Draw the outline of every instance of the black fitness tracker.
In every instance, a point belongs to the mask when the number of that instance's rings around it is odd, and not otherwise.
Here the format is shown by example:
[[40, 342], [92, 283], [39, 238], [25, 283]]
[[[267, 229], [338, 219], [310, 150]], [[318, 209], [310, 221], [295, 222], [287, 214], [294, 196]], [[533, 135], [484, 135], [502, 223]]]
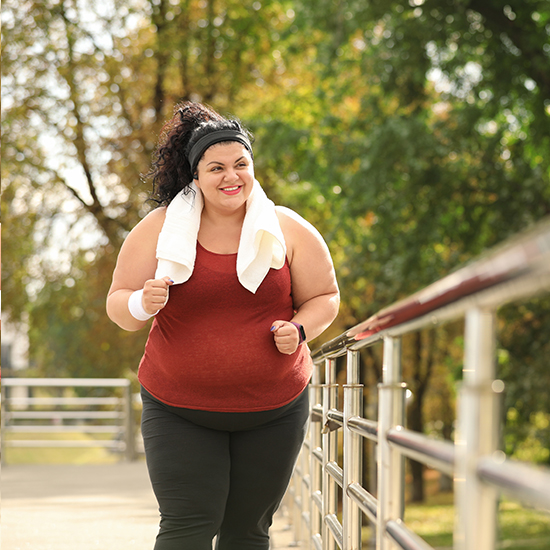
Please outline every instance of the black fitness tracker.
[[292, 321], [290, 322], [297, 327], [299, 334], [299, 344], [301, 344], [306, 341], [307, 338], [306, 335], [304, 327], [300, 324]]

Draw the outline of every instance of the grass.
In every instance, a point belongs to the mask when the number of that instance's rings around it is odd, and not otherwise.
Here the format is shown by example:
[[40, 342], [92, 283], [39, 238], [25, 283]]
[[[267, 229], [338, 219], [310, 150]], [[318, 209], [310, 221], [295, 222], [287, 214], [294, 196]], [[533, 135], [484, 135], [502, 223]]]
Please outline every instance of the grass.
[[[514, 501], [502, 500], [499, 505], [498, 548], [504, 550], [547, 550], [550, 546], [550, 515], [523, 507]], [[453, 493], [438, 493], [432, 490], [434, 480], [428, 480], [426, 501], [421, 504], [407, 504], [404, 519], [407, 525], [436, 550], [451, 550], [453, 543], [454, 517]], [[105, 464], [117, 462], [121, 459], [121, 455], [100, 447], [84, 448], [17, 448], [5, 446], [3, 460], [8, 464]], [[28, 439], [83, 440], [93, 440], [93, 436], [80, 433], [63, 434], [17, 434], [17, 439]], [[368, 543], [372, 536], [372, 528], [363, 527], [363, 548], [371, 548]], [[9, 439], [14, 439], [16, 435], [10, 434]]]
[[454, 516], [453, 495], [449, 493], [441, 493], [429, 496], [425, 503], [419, 504], [408, 504], [406, 508], [404, 520], [409, 527], [428, 542], [433, 548], [442, 547], [452, 547], [454, 523]]
[[[497, 548], [508, 550], [547, 550], [550, 546], [550, 515], [534, 510], [525, 508], [513, 501], [503, 500], [499, 504], [498, 523]], [[428, 496], [425, 503], [419, 504], [407, 504], [404, 520], [408, 527], [419, 535], [431, 546], [437, 550], [451, 550], [453, 546], [454, 513], [453, 498], [452, 493], [442, 493]], [[370, 527], [365, 527], [363, 531], [364, 548], [369, 548], [367, 542], [373, 536]]]
[[537, 550], [550, 548], [550, 515], [533, 510], [524, 508], [519, 504], [515, 502], [506, 500], [501, 502], [499, 507], [500, 539], [507, 543], [503, 548], [518, 550]]
[[[105, 448], [97, 447], [61, 447], [11, 447], [4, 444], [2, 462], [7, 464], [106, 464], [118, 462], [121, 458], [120, 453], [114, 453]], [[58, 441], [63, 440], [92, 441], [99, 438], [76, 432], [74, 433], [46, 434], [37, 434], [29, 433], [5, 436], [5, 442], [19, 440], [47, 440]]]

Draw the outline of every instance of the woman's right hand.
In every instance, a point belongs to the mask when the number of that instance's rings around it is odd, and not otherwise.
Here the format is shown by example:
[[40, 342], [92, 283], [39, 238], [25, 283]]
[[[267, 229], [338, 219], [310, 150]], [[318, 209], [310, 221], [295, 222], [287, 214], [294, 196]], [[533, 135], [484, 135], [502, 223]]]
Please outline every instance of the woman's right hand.
[[134, 227], [125, 240], [121, 248], [113, 275], [113, 280], [109, 291], [106, 305], [108, 317], [124, 330], [137, 331], [147, 326], [147, 321], [142, 321], [132, 315], [129, 308], [129, 299], [136, 290], [143, 290], [140, 305], [147, 315], [152, 315], [165, 305], [170, 278], [154, 279], [157, 267], [156, 250], [159, 235], [165, 219], [165, 208], [160, 207], [150, 213]]
[[170, 277], [166, 276], [160, 279], [150, 279], [146, 281], [143, 288], [142, 303], [143, 307], [147, 313], [153, 315], [165, 307], [168, 300], [169, 287], [175, 282]]

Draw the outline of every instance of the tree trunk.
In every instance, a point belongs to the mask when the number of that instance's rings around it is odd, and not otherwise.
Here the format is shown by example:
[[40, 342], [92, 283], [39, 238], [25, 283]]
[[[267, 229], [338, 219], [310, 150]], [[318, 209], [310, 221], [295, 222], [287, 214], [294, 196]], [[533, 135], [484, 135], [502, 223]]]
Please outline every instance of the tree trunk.
[[164, 83], [166, 71], [168, 64], [168, 55], [166, 49], [166, 44], [165, 31], [167, 30], [166, 7], [166, 0], [160, 0], [158, 6], [153, 5], [153, 12], [152, 23], [156, 26], [157, 50], [155, 55], [157, 63], [157, 69], [153, 103], [155, 115], [155, 121], [162, 120], [162, 112], [165, 100], [165, 94]]
[[[425, 496], [424, 491], [424, 480], [423, 476], [424, 472], [424, 465], [412, 459], [409, 460], [412, 479], [412, 487], [411, 498], [412, 502], [422, 502]], [[423, 392], [417, 390], [414, 396], [414, 400], [410, 407], [408, 417], [408, 428], [414, 431], [422, 433], [423, 429], [423, 417], [422, 412], [423, 396]]]
[[[442, 492], [448, 492], [452, 491], [453, 487], [453, 479], [449, 476], [441, 473], [439, 481], [439, 490]], [[444, 422], [442, 430], [442, 435], [445, 440], [450, 440], [452, 436], [453, 426], [451, 422], [445, 421]]]
[[[371, 347], [363, 350], [361, 354], [362, 372], [362, 376], [361, 381], [364, 385], [364, 392], [363, 413], [364, 417], [370, 420], [377, 420], [378, 404], [378, 399], [377, 384], [381, 381], [382, 367], [380, 359]], [[373, 495], [377, 495], [377, 462], [376, 458], [377, 448], [375, 443], [365, 438], [363, 442], [363, 456], [365, 457], [363, 461], [363, 486]], [[367, 517], [363, 515], [365, 525], [369, 524]]]
[[207, 17], [208, 19], [206, 47], [205, 64], [205, 70], [206, 88], [204, 96], [204, 99], [207, 103], [212, 102], [216, 92], [216, 73], [214, 61], [215, 46], [216, 40], [212, 33], [215, 16], [215, 0], [209, 0], [208, 5]]
[[[413, 393], [414, 397], [408, 409], [408, 428], [417, 432], [422, 433], [424, 429], [423, 407], [425, 394], [428, 386], [433, 368], [434, 360], [434, 333], [432, 329], [424, 332], [417, 332], [413, 334], [412, 351], [412, 361], [413, 371], [412, 375]], [[423, 476], [424, 470], [424, 466], [416, 461], [410, 459], [410, 464], [412, 479], [412, 489], [411, 498], [412, 502], [421, 502], [425, 499], [424, 480]]]
[[424, 482], [424, 465], [421, 463], [414, 460], [410, 460], [410, 469], [412, 478], [411, 493], [411, 502], [423, 502], [425, 497]]
[[190, 32], [190, 22], [188, 1], [185, 5], [181, 5], [182, 10], [178, 18], [179, 34], [180, 32], [179, 52], [181, 56], [179, 62], [181, 81], [181, 86], [182, 92], [180, 98], [183, 101], [188, 101], [191, 99], [192, 87], [192, 80], [189, 76], [189, 56], [190, 44], [189, 40]]
[[91, 203], [86, 199], [59, 174], [54, 171], [59, 182], [63, 184], [94, 218], [105, 234], [112, 246], [119, 247], [122, 241], [121, 234], [122, 225], [120, 221], [110, 217], [106, 214], [105, 209], [98, 196], [96, 184], [88, 157], [90, 148], [85, 135], [86, 125], [81, 115], [81, 93], [76, 76], [77, 72], [77, 66], [74, 59], [75, 45], [75, 38], [73, 32], [73, 25], [66, 15], [64, 8], [61, 4], [61, 16], [65, 25], [67, 44], [68, 61], [66, 66], [59, 70], [59, 74], [64, 78], [69, 89], [69, 97], [72, 103], [72, 109], [71, 113], [76, 122], [74, 130], [75, 134], [73, 144], [76, 150], [76, 157], [83, 171], [88, 191], [91, 197]]

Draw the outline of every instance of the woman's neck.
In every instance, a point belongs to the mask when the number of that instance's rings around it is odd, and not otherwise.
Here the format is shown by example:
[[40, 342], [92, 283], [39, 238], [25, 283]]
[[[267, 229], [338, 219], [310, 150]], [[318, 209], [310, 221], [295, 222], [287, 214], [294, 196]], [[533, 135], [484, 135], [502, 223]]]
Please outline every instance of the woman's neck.
[[228, 254], [237, 253], [239, 244], [241, 232], [245, 211], [232, 213], [228, 215], [213, 214], [205, 208], [201, 216], [201, 222], [198, 235], [198, 239], [203, 247], [212, 252], [223, 254]]

